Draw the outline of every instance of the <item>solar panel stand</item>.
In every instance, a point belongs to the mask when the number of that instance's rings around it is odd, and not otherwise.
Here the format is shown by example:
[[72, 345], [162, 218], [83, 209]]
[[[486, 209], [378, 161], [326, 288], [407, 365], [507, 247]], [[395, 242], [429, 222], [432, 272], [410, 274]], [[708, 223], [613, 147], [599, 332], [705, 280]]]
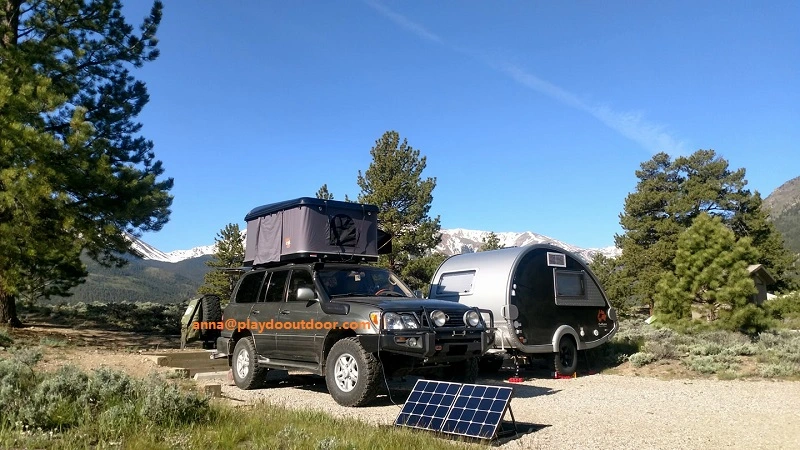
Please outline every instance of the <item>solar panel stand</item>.
[[[493, 439], [501, 437], [518, 436], [518, 431], [514, 415], [509, 402], [506, 410], [510, 413], [512, 426], [513, 426], [513, 430], [505, 431], [497, 430]], [[497, 427], [500, 428], [502, 427]]]

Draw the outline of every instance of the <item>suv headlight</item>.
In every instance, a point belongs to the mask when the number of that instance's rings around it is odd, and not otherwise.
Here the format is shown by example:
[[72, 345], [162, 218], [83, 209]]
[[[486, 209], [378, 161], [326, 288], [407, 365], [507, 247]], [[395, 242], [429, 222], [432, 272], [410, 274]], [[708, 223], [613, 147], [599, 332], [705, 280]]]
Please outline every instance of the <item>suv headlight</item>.
[[475, 310], [470, 310], [465, 313], [463, 319], [466, 326], [473, 327], [477, 327], [480, 323], [480, 316]]
[[415, 316], [411, 314], [400, 314], [392, 312], [388, 312], [384, 314], [383, 319], [384, 329], [390, 330], [419, 329], [419, 324]]
[[400, 330], [404, 329], [403, 318], [398, 314], [389, 312], [384, 314], [383, 319], [383, 324], [385, 329], [390, 330]]
[[417, 320], [413, 315], [409, 314], [402, 314], [401, 317], [404, 325], [406, 329], [417, 329], [419, 328], [419, 324]]
[[430, 317], [433, 322], [435, 326], [439, 327], [443, 326], [446, 322], [447, 320], [447, 316], [444, 312], [439, 310], [436, 310], [430, 313]]

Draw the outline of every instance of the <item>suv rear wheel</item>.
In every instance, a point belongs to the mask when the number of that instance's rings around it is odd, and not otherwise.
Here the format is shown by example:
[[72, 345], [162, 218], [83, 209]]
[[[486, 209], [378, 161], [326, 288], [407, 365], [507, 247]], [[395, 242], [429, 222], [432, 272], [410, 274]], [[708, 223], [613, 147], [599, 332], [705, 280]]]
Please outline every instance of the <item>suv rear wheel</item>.
[[327, 357], [325, 379], [330, 394], [337, 403], [344, 406], [364, 406], [375, 398], [380, 387], [381, 363], [370, 353], [366, 352], [356, 338], [347, 338], [339, 341], [334, 344]]
[[247, 336], [238, 340], [234, 349], [231, 367], [235, 384], [241, 389], [246, 390], [257, 388], [263, 381], [268, 369], [257, 366], [254, 342], [252, 336]]

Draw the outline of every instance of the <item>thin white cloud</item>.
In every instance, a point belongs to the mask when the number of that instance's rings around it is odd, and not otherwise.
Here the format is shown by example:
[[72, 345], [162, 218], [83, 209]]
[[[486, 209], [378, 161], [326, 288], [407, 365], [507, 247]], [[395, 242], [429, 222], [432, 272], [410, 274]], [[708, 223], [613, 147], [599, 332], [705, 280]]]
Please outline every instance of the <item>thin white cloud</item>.
[[670, 135], [664, 126], [646, 120], [641, 113], [615, 111], [606, 106], [587, 104], [576, 95], [556, 85], [538, 77], [511, 63], [493, 61], [447, 43], [439, 36], [419, 24], [373, 0], [364, 0], [365, 3], [401, 27], [409, 31], [418, 37], [444, 46], [453, 51], [467, 55], [508, 76], [519, 84], [549, 97], [567, 106], [586, 112], [623, 136], [635, 142], [652, 153], [665, 152], [674, 156], [687, 154], [686, 144]]
[[389, 9], [377, 2], [372, 0], [364, 0], [365, 3], [385, 16], [400, 26], [411, 32], [420, 38], [444, 45], [444, 41], [437, 35], [429, 31], [420, 25], [408, 19], [404, 16]]

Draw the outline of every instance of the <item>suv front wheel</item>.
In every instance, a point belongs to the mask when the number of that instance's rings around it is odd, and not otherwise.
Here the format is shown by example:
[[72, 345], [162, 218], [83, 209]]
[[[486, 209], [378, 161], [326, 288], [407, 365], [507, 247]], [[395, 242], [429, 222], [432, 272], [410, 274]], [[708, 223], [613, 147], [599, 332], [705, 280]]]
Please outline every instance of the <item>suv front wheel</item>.
[[379, 389], [382, 370], [380, 362], [370, 353], [366, 352], [356, 338], [346, 338], [335, 343], [327, 356], [325, 379], [330, 394], [337, 403], [344, 406], [364, 406], [375, 398]]

